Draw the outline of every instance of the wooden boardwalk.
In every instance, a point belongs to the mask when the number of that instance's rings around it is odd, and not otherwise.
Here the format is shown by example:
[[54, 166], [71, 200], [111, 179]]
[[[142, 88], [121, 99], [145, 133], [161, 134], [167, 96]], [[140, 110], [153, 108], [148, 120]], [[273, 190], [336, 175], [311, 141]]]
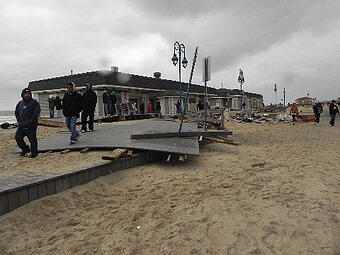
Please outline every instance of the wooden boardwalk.
[[[155, 120], [142, 120], [127, 122], [122, 122], [111, 124], [103, 124], [95, 126], [95, 131], [93, 132], [81, 133], [81, 137], [77, 143], [73, 145], [69, 145], [70, 139], [70, 133], [65, 131], [59, 132], [39, 141], [39, 152], [54, 151], [60, 151], [68, 149], [75, 149], [80, 150], [85, 148], [102, 149], [125, 148], [130, 149], [143, 150], [158, 151], [181, 154], [195, 155], [199, 155], [199, 146], [197, 137], [191, 138], [173, 138], [159, 139], [137, 140], [131, 140], [130, 138], [131, 134], [166, 132], [176, 132], [180, 123], [171, 121]], [[197, 131], [197, 123], [183, 123], [183, 131]]]

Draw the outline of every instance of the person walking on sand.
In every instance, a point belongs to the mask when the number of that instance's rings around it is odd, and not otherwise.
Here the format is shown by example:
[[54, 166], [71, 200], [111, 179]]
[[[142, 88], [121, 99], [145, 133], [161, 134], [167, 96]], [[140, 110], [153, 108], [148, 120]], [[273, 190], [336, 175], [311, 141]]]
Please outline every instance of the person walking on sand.
[[296, 119], [298, 115], [298, 109], [296, 105], [296, 103], [293, 103], [290, 109], [290, 113], [293, 119], [293, 123], [297, 122], [296, 121]]
[[[40, 105], [36, 100], [32, 98], [32, 92], [27, 88], [22, 90], [21, 95], [22, 99], [16, 106], [15, 113], [16, 119], [18, 123], [18, 128], [15, 135], [15, 139], [18, 146], [22, 151], [20, 154], [21, 156], [25, 156], [30, 150], [31, 152], [30, 158], [35, 158], [38, 154], [38, 144], [36, 134], [38, 122], [38, 118], [40, 113]], [[27, 136], [30, 143], [30, 147], [24, 142], [24, 137]]]
[[322, 104], [319, 102], [315, 104], [314, 103], [313, 109], [315, 117], [315, 124], [319, 124], [320, 119], [320, 115], [323, 110], [322, 108]]
[[331, 117], [330, 124], [331, 127], [334, 126], [335, 122], [336, 114], [340, 112], [339, 111], [338, 107], [335, 103], [335, 100], [332, 100], [330, 105], [329, 108], [329, 113]]
[[92, 85], [88, 84], [86, 86], [86, 91], [83, 93], [82, 98], [82, 118], [81, 116], [82, 122], [82, 127], [81, 132], [86, 132], [87, 130], [87, 118], [89, 118], [89, 123], [88, 121], [89, 127], [89, 131], [93, 132], [94, 126], [94, 114], [97, 102], [97, 97], [96, 93], [92, 90]]
[[66, 125], [68, 129], [69, 129], [71, 133], [70, 140], [70, 145], [75, 144], [80, 136], [76, 129], [77, 118], [79, 118], [79, 113], [81, 112], [82, 108], [82, 99], [80, 94], [76, 91], [75, 84], [71, 82], [67, 84], [67, 91], [64, 95], [63, 100], [63, 114], [66, 118]]

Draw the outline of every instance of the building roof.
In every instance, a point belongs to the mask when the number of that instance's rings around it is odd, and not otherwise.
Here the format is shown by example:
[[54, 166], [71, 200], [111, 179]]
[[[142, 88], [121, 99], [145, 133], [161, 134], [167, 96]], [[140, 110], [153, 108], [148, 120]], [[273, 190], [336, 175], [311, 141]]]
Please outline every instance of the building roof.
[[231, 96], [240, 95], [244, 95], [242, 94], [249, 96], [247, 97], [257, 98], [261, 98], [262, 100], [263, 96], [260, 94], [248, 92], [242, 91], [244, 90], [236, 89], [218, 89], [218, 95], [222, 97], [226, 97], [227, 95]]
[[[179, 91], [180, 83], [176, 81], [158, 78], [150, 77], [111, 71], [94, 71], [71, 75], [45, 79], [29, 82], [29, 89], [32, 91], [42, 91], [58, 89], [66, 89], [67, 83], [72, 82], [76, 83], [76, 87], [80, 87], [84, 86], [88, 83], [93, 86], [100, 85], [112, 85], [124, 87], [131, 87], [143, 89], [148, 89], [163, 90], [171, 92]], [[229, 96], [246, 94], [248, 97], [257, 98], [263, 98], [262, 95], [237, 89], [216, 89], [208, 86], [207, 91], [208, 94], [214, 94], [221, 97], [226, 97], [229, 93]], [[190, 93], [199, 93], [204, 94], [204, 86], [195, 84], [191, 84], [190, 89]], [[184, 93], [187, 89], [188, 83], [182, 83], [182, 89]]]
[[[77, 87], [85, 86], [89, 82], [92, 86], [101, 85], [113, 85], [125, 87], [137, 87], [143, 89], [152, 89], [172, 91], [179, 91], [180, 85], [179, 81], [175, 81], [157, 78], [142, 76], [137, 75], [118, 72], [108, 71], [92, 71], [94, 72], [89, 72], [65, 76], [34, 81], [29, 82], [29, 88], [33, 91], [40, 91], [56, 89], [65, 89], [68, 82], [75, 82]], [[192, 83], [190, 87], [190, 92], [199, 93], [204, 93], [204, 86], [197, 85]], [[214, 88], [208, 87], [207, 92], [209, 94], [216, 94], [217, 90]], [[187, 83], [182, 83], [182, 90], [185, 91], [187, 90]]]

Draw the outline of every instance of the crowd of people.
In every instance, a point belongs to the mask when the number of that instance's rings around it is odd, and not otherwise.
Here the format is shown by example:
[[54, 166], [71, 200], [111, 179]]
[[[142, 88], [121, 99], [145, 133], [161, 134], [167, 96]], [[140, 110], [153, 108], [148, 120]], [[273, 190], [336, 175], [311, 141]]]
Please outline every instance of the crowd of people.
[[[332, 100], [330, 104], [329, 105], [329, 114], [331, 118], [329, 124], [330, 127], [334, 126], [336, 117], [336, 115], [340, 113], [339, 110], [338, 105], [337, 105], [335, 100]], [[323, 105], [321, 102], [317, 102], [311, 107], [313, 108], [314, 116], [314, 120], [315, 124], [319, 124], [320, 120], [320, 116], [323, 111]], [[293, 103], [290, 108], [289, 112], [292, 117], [292, 122], [295, 124], [299, 115], [298, 107], [297, 107], [296, 103]]]

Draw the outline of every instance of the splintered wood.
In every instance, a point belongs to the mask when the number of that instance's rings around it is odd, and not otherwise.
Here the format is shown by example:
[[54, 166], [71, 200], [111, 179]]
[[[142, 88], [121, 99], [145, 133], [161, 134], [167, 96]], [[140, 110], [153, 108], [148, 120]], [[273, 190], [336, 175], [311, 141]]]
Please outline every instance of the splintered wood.
[[89, 149], [91, 148], [86, 148], [82, 150], [81, 149], [80, 153], [85, 153], [91, 150]]
[[223, 137], [205, 137], [205, 139], [213, 142], [228, 144], [238, 146], [241, 144], [237, 143], [233, 142], [233, 141]]
[[61, 150], [60, 154], [66, 154], [70, 152], [72, 150], [68, 149], [66, 149], [62, 151]]
[[116, 160], [120, 158], [129, 151], [127, 150], [129, 149], [123, 149], [120, 148], [113, 150], [112, 155], [102, 156], [102, 159], [105, 160]]

